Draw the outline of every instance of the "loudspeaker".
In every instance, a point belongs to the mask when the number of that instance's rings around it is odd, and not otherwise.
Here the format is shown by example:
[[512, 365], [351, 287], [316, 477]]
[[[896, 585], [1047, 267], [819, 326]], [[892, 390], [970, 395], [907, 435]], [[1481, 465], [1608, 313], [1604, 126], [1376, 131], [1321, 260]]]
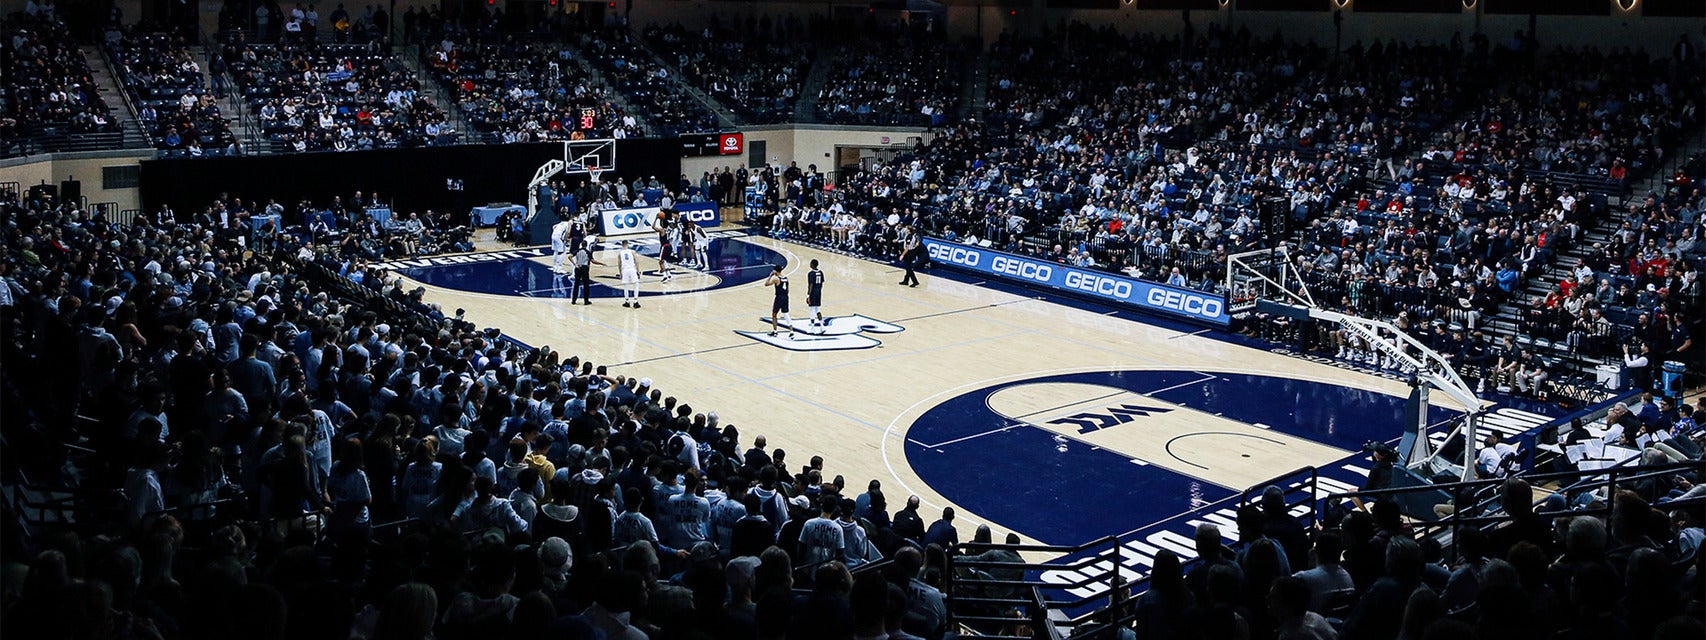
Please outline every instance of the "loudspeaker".
[[58, 194], [58, 187], [52, 184], [42, 183], [44, 184], [31, 185], [28, 190], [28, 197], [31, 199], [39, 199], [43, 197], [52, 197], [57, 198]]
[[81, 181], [73, 179], [62, 181], [59, 188], [59, 192], [62, 200], [68, 202], [75, 202], [81, 200]]

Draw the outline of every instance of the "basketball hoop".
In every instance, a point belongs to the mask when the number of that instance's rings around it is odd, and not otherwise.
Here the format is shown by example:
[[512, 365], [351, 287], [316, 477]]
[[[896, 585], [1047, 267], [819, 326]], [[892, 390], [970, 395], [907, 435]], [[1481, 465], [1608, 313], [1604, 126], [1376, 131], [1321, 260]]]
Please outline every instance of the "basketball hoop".
[[590, 174], [592, 183], [597, 185], [600, 181], [600, 178], [604, 170], [597, 166], [590, 166], [585, 170]]

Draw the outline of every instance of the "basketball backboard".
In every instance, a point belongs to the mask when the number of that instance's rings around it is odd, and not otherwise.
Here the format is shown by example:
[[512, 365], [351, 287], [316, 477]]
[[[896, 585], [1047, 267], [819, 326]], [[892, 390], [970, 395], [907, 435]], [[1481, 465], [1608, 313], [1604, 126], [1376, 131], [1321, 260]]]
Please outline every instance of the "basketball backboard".
[[600, 174], [617, 170], [616, 140], [612, 139], [590, 139], [564, 141], [564, 174], [590, 174], [596, 182]]

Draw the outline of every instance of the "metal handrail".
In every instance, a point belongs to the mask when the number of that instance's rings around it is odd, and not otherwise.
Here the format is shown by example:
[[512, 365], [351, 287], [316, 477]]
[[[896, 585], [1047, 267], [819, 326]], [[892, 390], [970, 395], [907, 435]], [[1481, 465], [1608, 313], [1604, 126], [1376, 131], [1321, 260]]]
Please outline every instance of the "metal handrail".
[[[954, 545], [955, 554], [949, 554], [946, 576], [947, 588], [945, 592], [950, 627], [957, 620], [954, 604], [962, 599], [957, 594], [956, 584], [995, 584], [995, 581], [972, 578], [960, 578], [955, 570], [956, 565], [969, 567], [992, 566], [1029, 570], [1038, 569], [1060, 569], [1062, 565], [1045, 565], [1034, 563], [1004, 563], [964, 559], [962, 555], [972, 550], [1007, 549], [1016, 551], [1043, 552], [1065, 555], [1084, 552], [1099, 547], [1117, 548], [1119, 541], [1115, 536], [1105, 536], [1079, 545], [1066, 546], [1056, 545], [1011, 545], [969, 542]], [[1111, 593], [1117, 593], [1119, 574], [1117, 565], [1105, 575], [1092, 576], [1071, 584], [1053, 584], [1036, 581], [998, 581], [1005, 586], [1028, 586], [1038, 590], [1036, 605], [1043, 611], [1061, 607], [1062, 603], [1050, 602], [1040, 596], [1040, 588], [1076, 588], [1108, 579]], [[1082, 559], [1065, 568], [1076, 568], [1103, 561], [1099, 554]], [[1103, 596], [1096, 595], [1077, 603], [1064, 603], [1070, 606], [1080, 606]]]
[[[103, 40], [96, 48], [102, 61], [106, 65], [108, 74], [119, 88], [118, 93], [127, 112], [132, 121], [137, 122], [139, 130], [148, 146], [153, 147], [157, 146], [152, 133], [146, 129], [140, 126], [141, 122], [137, 119], [139, 112], [131, 98], [131, 89], [127, 79], [120, 76], [119, 69], [110, 54], [110, 42]], [[121, 136], [123, 131], [121, 126]]]
[[1269, 486], [1278, 486], [1288, 495], [1295, 490], [1278, 481], [1285, 478], [1293, 477], [1301, 473], [1308, 473], [1307, 485], [1300, 485], [1297, 489], [1308, 488], [1308, 500], [1293, 504], [1288, 500], [1286, 506], [1288, 510], [1294, 506], [1307, 506], [1309, 510], [1310, 527], [1312, 527], [1319, 522], [1318, 498], [1319, 486], [1319, 469], [1311, 465], [1269, 480], [1270, 481], [1247, 488], [1240, 496], [1240, 505], [1250, 504], [1251, 496], [1263, 491]]

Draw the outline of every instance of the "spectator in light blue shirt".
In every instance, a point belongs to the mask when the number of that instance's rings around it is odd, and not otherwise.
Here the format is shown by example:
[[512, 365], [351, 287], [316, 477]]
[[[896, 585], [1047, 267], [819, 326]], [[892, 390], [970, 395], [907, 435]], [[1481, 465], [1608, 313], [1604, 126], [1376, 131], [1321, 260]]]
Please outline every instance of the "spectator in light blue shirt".
[[1167, 285], [1178, 287], [1185, 287], [1187, 283], [1186, 279], [1177, 267], [1173, 267], [1167, 281]]

